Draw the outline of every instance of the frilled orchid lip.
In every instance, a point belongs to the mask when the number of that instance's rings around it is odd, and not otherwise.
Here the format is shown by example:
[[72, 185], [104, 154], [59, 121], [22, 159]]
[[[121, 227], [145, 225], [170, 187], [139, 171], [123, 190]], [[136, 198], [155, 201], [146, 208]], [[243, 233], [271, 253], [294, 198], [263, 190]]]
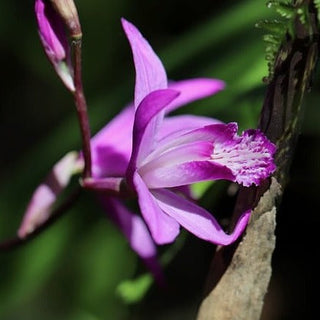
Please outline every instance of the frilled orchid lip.
[[224, 179], [240, 183], [245, 186], [249, 186], [252, 184], [258, 185], [275, 170], [275, 166], [273, 162], [273, 158], [276, 148], [259, 130], [247, 130], [240, 136], [237, 135], [238, 128], [236, 123], [230, 123], [228, 124], [215, 124], [203, 127], [163, 141], [159, 141], [157, 148], [153, 150], [138, 169], [139, 173], [150, 188], [172, 187], [194, 183], [199, 181]]
[[234, 176], [234, 181], [247, 187], [253, 184], [258, 185], [275, 171], [276, 167], [273, 161], [273, 158], [277, 147], [267, 139], [263, 133], [258, 130], [251, 129], [246, 131], [239, 137], [236, 133], [238, 129], [237, 125], [234, 123], [229, 125], [231, 130], [227, 130], [226, 135], [222, 135], [219, 142], [215, 143], [213, 152], [211, 156], [213, 162], [230, 169]]

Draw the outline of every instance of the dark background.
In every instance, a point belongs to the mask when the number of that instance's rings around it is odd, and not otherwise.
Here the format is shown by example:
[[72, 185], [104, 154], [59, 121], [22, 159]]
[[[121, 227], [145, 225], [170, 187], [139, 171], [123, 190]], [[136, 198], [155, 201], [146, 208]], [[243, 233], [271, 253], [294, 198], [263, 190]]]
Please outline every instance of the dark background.
[[[84, 35], [83, 54], [84, 86], [88, 101], [92, 131], [96, 132], [133, 97], [134, 72], [131, 54], [120, 24], [122, 16], [133, 22], [151, 43], [166, 67], [169, 78], [175, 80], [200, 76], [220, 78], [228, 83], [225, 92], [186, 107], [181, 111], [207, 115], [226, 121], [237, 121], [241, 130], [256, 126], [265, 91], [262, 79], [267, 73], [262, 30], [254, 27], [262, 19], [270, 18], [276, 14], [267, 8], [264, 1], [248, 0], [151, 1], [144, 0], [128, 1], [78, 0], [77, 4]], [[122, 236], [88, 194], [84, 196], [68, 214], [31, 242], [15, 250], [0, 254], [0, 320], [73, 319], [77, 320], [120, 319], [195, 319], [214, 246], [183, 233], [175, 245], [159, 249], [167, 259], [166, 273], [169, 281], [169, 290], [163, 291], [151, 283], [149, 290], [142, 290], [150, 278]], [[72, 99], [55, 75], [42, 50], [36, 29], [32, 1], [4, 0], [0, 2], [0, 24], [1, 102], [0, 125], [1, 148], [0, 167], [0, 235], [2, 240], [14, 235], [33, 190], [58, 159], [68, 151], [80, 149], [80, 139]], [[319, 189], [320, 166], [319, 83], [317, 73], [312, 93], [305, 99], [303, 124], [291, 170], [290, 178], [277, 219], [277, 246], [273, 259], [273, 273], [262, 320], [301, 319], [307, 310], [307, 292], [311, 292], [307, 278], [317, 253], [315, 227], [319, 225], [317, 200]], [[212, 212], [232, 210], [232, 199], [225, 196], [227, 186], [221, 182], [210, 188], [202, 202]]]

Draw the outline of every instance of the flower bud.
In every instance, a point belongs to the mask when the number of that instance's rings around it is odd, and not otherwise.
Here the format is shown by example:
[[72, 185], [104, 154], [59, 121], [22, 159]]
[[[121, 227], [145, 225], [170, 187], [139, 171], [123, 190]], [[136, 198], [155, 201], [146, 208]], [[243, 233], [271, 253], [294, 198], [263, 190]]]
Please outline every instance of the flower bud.
[[75, 39], [78, 39], [82, 37], [82, 33], [80, 24], [77, 10], [73, 0], [50, 0], [52, 4], [56, 11], [62, 19], [64, 22], [67, 28], [70, 33], [70, 36]]
[[75, 91], [73, 76], [73, 68], [71, 62], [71, 53], [65, 26], [63, 19], [58, 14], [53, 7], [51, 3], [45, 0], [35, 0], [35, 12], [38, 24], [40, 38], [47, 57], [52, 64], [55, 70], [67, 88], [71, 91]]

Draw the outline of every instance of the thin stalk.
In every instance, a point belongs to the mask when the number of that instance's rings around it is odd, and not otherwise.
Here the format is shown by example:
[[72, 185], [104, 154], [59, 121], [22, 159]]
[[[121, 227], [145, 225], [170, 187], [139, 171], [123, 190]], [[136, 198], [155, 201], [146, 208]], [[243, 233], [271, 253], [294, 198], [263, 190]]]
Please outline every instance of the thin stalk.
[[90, 139], [91, 137], [89, 121], [87, 109], [87, 105], [85, 97], [83, 90], [82, 77], [82, 66], [81, 62], [82, 50], [82, 42], [81, 38], [72, 40], [72, 46], [74, 57], [74, 82], [75, 86], [74, 99], [76, 107], [79, 124], [81, 133], [82, 141], [82, 149], [84, 158], [85, 166], [84, 164], [83, 178], [91, 178], [91, 165], [92, 163], [91, 156]]

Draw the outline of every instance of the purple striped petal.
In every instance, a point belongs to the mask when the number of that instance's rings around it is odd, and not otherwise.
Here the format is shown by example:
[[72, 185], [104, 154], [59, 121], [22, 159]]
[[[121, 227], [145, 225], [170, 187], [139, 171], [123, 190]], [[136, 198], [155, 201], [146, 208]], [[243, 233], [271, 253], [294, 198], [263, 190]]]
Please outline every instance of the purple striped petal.
[[139, 173], [143, 178], [149, 188], [154, 188], [173, 187], [203, 181], [209, 180], [226, 179], [234, 181], [235, 177], [230, 169], [211, 160], [214, 149], [215, 143], [234, 135], [237, 129], [236, 125], [232, 123], [227, 125], [223, 124], [216, 124], [197, 129], [173, 138], [168, 137], [160, 142], [154, 152], [150, 153], [141, 164], [139, 169]]
[[[227, 125], [225, 124], [215, 124], [203, 127], [198, 128], [190, 131], [185, 132], [182, 130], [175, 132], [158, 141], [156, 149], [145, 158], [142, 164], [149, 162], [156, 158], [159, 158], [161, 155], [169, 150], [174, 152], [175, 148], [189, 143], [200, 142], [210, 142], [213, 149], [215, 141], [220, 141], [222, 135], [226, 135], [228, 137], [232, 137], [237, 130], [237, 125], [232, 123]], [[211, 159], [212, 151], [211, 154], [208, 154], [206, 159], [209, 160]]]
[[244, 230], [249, 220], [251, 211], [249, 210], [243, 213], [239, 219], [232, 233], [230, 234], [226, 234], [218, 223], [211, 214], [202, 208], [187, 200], [165, 189], [152, 191], [160, 208], [170, 216], [176, 220], [179, 224], [199, 238], [213, 243], [219, 245], [228, 245], [237, 240]]
[[106, 197], [100, 196], [99, 199], [103, 207], [112, 221], [116, 224], [126, 237], [131, 247], [143, 261], [148, 269], [151, 271], [155, 278], [160, 283], [164, 283], [164, 277], [162, 273], [161, 267], [157, 259], [157, 251], [153, 240], [142, 218], [128, 210], [122, 203], [115, 198], [111, 197]]
[[174, 166], [174, 165], [192, 161], [207, 160], [209, 159], [212, 153], [213, 149], [213, 144], [209, 141], [193, 141], [188, 143], [175, 146], [170, 148], [163, 152], [152, 157], [152, 160], [146, 161], [138, 169], [139, 173], [143, 175], [150, 171], [156, 170], [163, 167]]
[[157, 117], [168, 104], [179, 95], [179, 93], [169, 89], [158, 90], [151, 93], [144, 98], [136, 111], [133, 132], [133, 149], [127, 173], [128, 182], [132, 185], [132, 181], [133, 175], [140, 161], [145, 158], [147, 154], [151, 152], [154, 147], [156, 142], [158, 119]]
[[152, 171], [148, 171], [147, 173], [143, 174], [143, 178], [145, 182], [149, 188], [165, 188], [174, 187], [191, 184], [202, 181], [217, 180], [222, 179], [234, 181], [234, 176], [231, 171], [227, 168], [217, 164], [212, 163], [211, 161], [206, 160], [204, 161], [194, 161], [186, 162], [166, 167], [158, 167]]
[[[213, 150], [213, 146], [212, 143], [205, 141], [199, 141], [186, 144], [176, 146], [176, 147], [168, 150], [139, 168], [138, 171], [141, 176], [149, 188], [156, 188], [162, 186], [169, 187], [183, 185], [180, 183], [172, 182], [172, 185], [168, 185], [168, 179], [176, 181], [175, 179], [179, 173], [179, 169], [175, 175], [173, 171], [177, 168], [181, 168], [182, 164], [193, 162], [197, 162], [204, 161], [210, 158]], [[197, 175], [200, 173], [184, 171], [184, 175], [178, 178], [178, 182], [182, 179], [189, 179], [191, 175]], [[170, 177], [167, 174], [168, 169], [174, 175]]]
[[134, 183], [136, 191], [138, 195], [138, 200], [141, 211], [144, 218], [149, 228], [151, 233], [154, 240], [157, 244], [164, 244], [173, 242], [179, 233], [179, 224], [172, 218], [166, 214], [161, 210], [154, 197], [150, 192], [144, 182], [139, 175], [140, 174], [135, 173], [134, 178]]
[[159, 141], [168, 137], [172, 140], [173, 134], [181, 136], [183, 134], [195, 129], [204, 127], [209, 125], [222, 123], [221, 121], [207, 117], [190, 115], [180, 115], [178, 116], [171, 116], [165, 118], [159, 131]]
[[213, 95], [218, 92], [225, 88], [225, 83], [222, 81], [217, 79], [199, 78], [194, 79], [186, 80], [175, 82], [171, 82], [168, 87], [181, 93], [179, 97], [169, 104], [166, 109], [166, 114], [184, 105], [203, 98]]
[[127, 107], [108, 124], [95, 135], [91, 140], [92, 164], [92, 171], [93, 177], [98, 178], [109, 176], [124, 176], [128, 166], [132, 148], [132, 135], [134, 116], [134, 109], [132, 104], [131, 106]]
[[162, 63], [150, 45], [135, 26], [123, 18], [121, 20], [123, 28], [128, 39], [132, 50], [136, 72], [135, 91], [134, 104], [136, 108], [147, 95], [153, 91], [167, 88], [167, 75]]

